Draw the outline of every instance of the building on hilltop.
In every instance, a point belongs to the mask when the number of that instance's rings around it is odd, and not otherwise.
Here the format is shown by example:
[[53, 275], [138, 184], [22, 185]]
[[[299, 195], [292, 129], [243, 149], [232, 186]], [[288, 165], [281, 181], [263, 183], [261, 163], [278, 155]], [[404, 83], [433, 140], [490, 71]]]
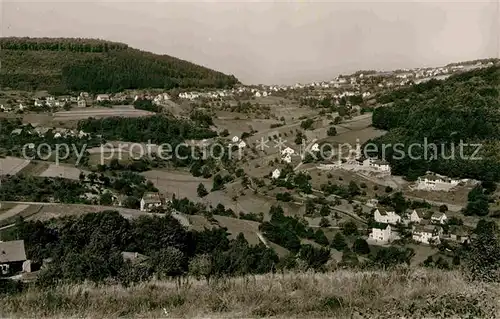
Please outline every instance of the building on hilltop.
[[448, 178], [448, 177], [430, 173], [427, 174], [418, 178], [416, 188], [421, 190], [436, 191], [448, 191], [459, 184], [460, 180]]

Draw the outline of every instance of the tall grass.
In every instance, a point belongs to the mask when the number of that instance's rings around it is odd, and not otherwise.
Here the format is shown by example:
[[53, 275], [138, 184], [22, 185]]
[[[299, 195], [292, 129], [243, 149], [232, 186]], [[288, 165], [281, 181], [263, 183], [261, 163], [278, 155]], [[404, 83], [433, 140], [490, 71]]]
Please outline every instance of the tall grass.
[[500, 285], [467, 282], [458, 272], [422, 269], [387, 271], [360, 271], [340, 270], [328, 273], [293, 273], [243, 277], [209, 283], [192, 279], [179, 285], [174, 281], [153, 281], [126, 288], [119, 285], [105, 285], [97, 287], [90, 284], [68, 285], [46, 290], [33, 288], [22, 294], [0, 298], [0, 317], [91, 317], [95, 318], [125, 316], [144, 317], [223, 317], [227, 318], [244, 317], [328, 317], [338, 318], [353, 317], [376, 318], [415, 317], [480, 317], [491, 318], [499, 316]]

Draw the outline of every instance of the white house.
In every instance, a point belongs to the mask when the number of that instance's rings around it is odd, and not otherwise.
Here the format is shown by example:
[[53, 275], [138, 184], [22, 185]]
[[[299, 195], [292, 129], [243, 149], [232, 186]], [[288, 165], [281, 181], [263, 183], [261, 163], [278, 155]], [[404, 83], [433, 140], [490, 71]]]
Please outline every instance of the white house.
[[239, 141], [239, 137], [238, 136], [234, 136], [232, 139], [233, 144], [234, 143], [237, 143]]
[[283, 149], [281, 153], [286, 156], [286, 155], [290, 156], [294, 154], [295, 152], [292, 148], [288, 147], [284, 149], [284, 151]]
[[317, 143], [313, 144], [311, 147], [311, 151], [315, 152], [319, 152], [320, 151], [319, 144]]
[[100, 94], [98, 95], [97, 95], [96, 99], [98, 102], [105, 101], [109, 101], [110, 99], [109, 95], [105, 94]]
[[460, 180], [453, 179], [440, 175], [427, 173], [426, 175], [419, 177], [417, 183], [416, 188], [421, 190], [425, 190], [432, 191], [430, 190], [439, 191], [448, 191], [459, 184]]
[[245, 142], [244, 141], [240, 141], [238, 144], [238, 148], [240, 148], [241, 149], [246, 147], [247, 146]]
[[393, 224], [393, 225], [401, 222], [401, 216], [400, 216], [394, 212], [396, 211], [390, 211], [382, 207], [375, 209], [374, 216], [374, 218], [376, 222], [388, 224]]
[[389, 163], [383, 160], [368, 158], [369, 159], [365, 159], [362, 163], [363, 167], [370, 168], [381, 172], [385, 172], [390, 174], [391, 170]]
[[462, 244], [469, 241], [470, 239], [468, 232], [465, 230], [463, 226], [451, 226], [449, 232], [450, 236], [450, 240], [461, 243]]
[[256, 92], [255, 95], [255, 97], [261, 97], [262, 95], [260, 92]]
[[287, 154], [286, 155], [282, 157], [282, 160], [286, 163], [291, 163], [292, 161], [291, 155]]
[[431, 222], [438, 224], [445, 224], [447, 221], [447, 217], [445, 213], [437, 212], [439, 213], [434, 213], [431, 217]]
[[87, 106], [86, 101], [85, 99], [79, 99], [77, 102], [77, 106], [80, 107], [85, 107]]
[[281, 174], [280, 170], [279, 169], [275, 169], [272, 173], [272, 178], [275, 179], [279, 178]]
[[45, 105], [44, 101], [36, 99], [34, 102], [34, 106], [37, 107], [43, 107]]
[[376, 242], [376, 243], [385, 244], [398, 239], [399, 237], [397, 233], [393, 231], [390, 225], [386, 225], [385, 227], [383, 226], [376, 227], [372, 228], [372, 230], [369, 236], [369, 239]]
[[440, 236], [442, 235], [443, 231], [443, 230], [440, 226], [428, 225], [422, 226], [418, 225], [413, 227], [412, 236], [413, 240], [414, 240], [421, 243], [428, 244], [432, 243], [436, 244], [440, 243]]
[[415, 223], [421, 223], [424, 219], [424, 213], [421, 209], [417, 210], [414, 209], [410, 215], [410, 222]]
[[140, 210], [143, 211], [149, 211], [154, 208], [156, 207], [160, 207], [164, 204], [166, 203], [165, 198], [159, 193], [149, 192], [145, 192], [140, 202]]

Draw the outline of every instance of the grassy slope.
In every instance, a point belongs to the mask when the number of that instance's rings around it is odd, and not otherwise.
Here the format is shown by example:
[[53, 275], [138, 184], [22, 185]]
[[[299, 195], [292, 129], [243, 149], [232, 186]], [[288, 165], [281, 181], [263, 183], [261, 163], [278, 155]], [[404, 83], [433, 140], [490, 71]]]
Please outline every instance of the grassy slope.
[[87, 284], [61, 287], [54, 290], [32, 290], [22, 295], [0, 298], [0, 316], [45, 317], [105, 317], [128, 316], [155, 317], [279, 317], [388, 318], [457, 317], [490, 318], [499, 316], [498, 303], [500, 295], [499, 284], [468, 283], [458, 272], [445, 272], [437, 270], [415, 269], [386, 272], [339, 270], [323, 274], [301, 273], [238, 278], [208, 285], [203, 281], [190, 280], [189, 284], [184, 284], [179, 288], [174, 281], [155, 281], [128, 288], [113, 285], [96, 287]]

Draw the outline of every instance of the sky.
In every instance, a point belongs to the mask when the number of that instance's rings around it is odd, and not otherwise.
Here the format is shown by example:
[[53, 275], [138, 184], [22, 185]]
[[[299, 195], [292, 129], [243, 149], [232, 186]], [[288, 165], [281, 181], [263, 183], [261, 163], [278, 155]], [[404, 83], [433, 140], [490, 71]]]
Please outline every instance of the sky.
[[126, 43], [132, 47], [160, 54], [167, 54], [234, 75], [245, 84], [288, 84], [332, 79], [339, 74], [351, 73], [361, 69], [387, 70], [425, 66], [437, 66], [459, 61], [490, 57], [499, 57], [500, 19], [499, 0], [461, 2], [457, 1], [352, 1], [299, 1], [295, 2], [247, 1], [124, 1], [98, 0], [79, 2], [69, 0], [50, 2], [35, 0], [0, 0], [0, 35], [7, 36], [98, 38]]

